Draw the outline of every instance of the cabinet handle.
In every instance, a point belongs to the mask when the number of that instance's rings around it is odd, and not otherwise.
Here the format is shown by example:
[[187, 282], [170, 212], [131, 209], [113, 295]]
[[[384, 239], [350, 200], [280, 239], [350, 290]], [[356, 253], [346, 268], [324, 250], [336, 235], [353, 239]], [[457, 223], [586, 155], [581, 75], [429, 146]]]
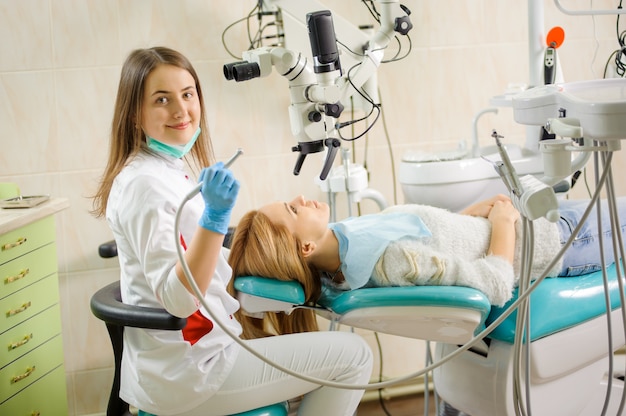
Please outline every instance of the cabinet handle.
[[25, 303], [20, 307], [20, 308], [7, 311], [6, 313], [6, 317], [10, 317], [22, 312], [23, 312], [28, 309], [31, 305], [31, 302], [29, 301]]
[[23, 244], [27, 241], [27, 237], [20, 237], [14, 242], [10, 243], [6, 243], [1, 246], [1, 251], [7, 251], [11, 249], [19, 246]]
[[23, 278], [28, 274], [30, 270], [28, 268], [22, 270], [16, 275], [10, 276], [6, 278], [5, 279], [5, 284], [8, 284], [14, 282]]
[[11, 378], [11, 384], [17, 383], [18, 382], [24, 379], [29, 376], [35, 371], [36, 367], [34, 366], [27, 368], [25, 373], [15, 376]]
[[9, 344], [8, 346], [8, 350], [10, 351], [22, 346], [29, 342], [33, 337], [33, 333], [26, 335], [19, 341], [14, 342]]

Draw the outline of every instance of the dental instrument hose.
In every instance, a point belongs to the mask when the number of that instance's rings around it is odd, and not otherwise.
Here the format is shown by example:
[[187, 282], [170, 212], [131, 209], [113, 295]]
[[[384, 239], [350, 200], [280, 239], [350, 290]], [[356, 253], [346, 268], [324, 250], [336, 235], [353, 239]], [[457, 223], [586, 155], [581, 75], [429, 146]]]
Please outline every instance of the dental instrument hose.
[[[526, 304], [526, 300], [520, 304], [517, 317], [513, 367], [514, 372], [513, 389], [514, 410], [516, 415], [531, 415], [530, 388], [530, 348], [530, 303]], [[612, 174], [610, 167], [613, 153], [609, 152], [606, 156], [603, 152], [603, 162], [604, 168], [601, 178], [598, 169], [598, 154], [595, 155], [595, 170], [596, 178], [600, 178], [596, 183], [596, 191], [580, 221], [579, 226], [572, 232], [572, 236], [577, 235], [581, 224], [585, 222], [594, 205], [597, 207], [597, 214], [598, 228], [602, 233], [600, 202], [598, 198], [600, 192], [606, 184], [608, 198], [611, 229], [619, 230], [620, 226], [615, 203], [615, 193]], [[605, 295], [609, 352], [609, 376], [607, 382], [607, 390], [604, 404], [601, 414], [602, 416], [606, 414], [611, 391], [612, 376], [613, 372], [611, 315], [612, 309], [608, 287], [608, 276], [603, 268], [603, 280]], [[625, 334], [626, 332], [626, 303], [623, 284], [620, 271], [618, 266], [617, 273], [617, 281], [619, 287], [622, 317]], [[624, 246], [620, 232], [612, 234], [614, 255], [616, 259], [624, 258]], [[529, 283], [524, 268], [531, 265], [532, 254], [528, 259], [528, 253], [523, 253], [523, 257], [521, 278], [519, 287], [520, 294]], [[522, 394], [520, 382], [520, 371], [522, 364], [522, 349], [525, 349], [525, 398], [526, 404], [522, 400]], [[522, 242], [522, 250], [532, 250], [533, 245], [532, 241], [533, 235], [531, 230], [530, 241]], [[625, 392], [622, 393], [618, 414], [622, 413], [626, 396]], [[599, 239], [601, 261], [605, 265], [603, 242]], [[533, 226], [525, 219], [524, 219], [525, 227]], [[563, 248], [569, 247], [571, 238]], [[531, 285], [531, 291], [536, 286]]]
[[[609, 171], [607, 183], [607, 201], [609, 205], [610, 225], [612, 230], [620, 230], [621, 227], [616, 204], [614, 182], [610, 166], [611, 164], [613, 152], [601, 155], [604, 169]], [[612, 366], [613, 362], [613, 347], [611, 323], [610, 315], [611, 309], [610, 298], [608, 294], [608, 278], [603, 268], [603, 279], [604, 283], [607, 312], [607, 321], [609, 352], [609, 376], [607, 384], [607, 392], [605, 398], [605, 403], [602, 414], [605, 415], [607, 410], [611, 390], [613, 374], [613, 370]], [[624, 285], [620, 271], [618, 260], [616, 260], [617, 268], [617, 279], [619, 290], [624, 334], [626, 334], [626, 300], [624, 292]], [[613, 247], [613, 253], [615, 259], [622, 259], [622, 269], [625, 256], [624, 245], [621, 232], [612, 233]], [[624, 408], [626, 397], [626, 391], [622, 390], [618, 414], [622, 414]], [[601, 218], [598, 214], [599, 229], [601, 229]], [[596, 154], [596, 177], [598, 176], [597, 167], [598, 163]], [[602, 254], [603, 264], [604, 262], [604, 255]], [[600, 247], [602, 250], [602, 243]]]
[[[184, 256], [183, 249], [179, 242], [179, 230], [181, 213], [185, 204], [197, 194], [195, 188], [183, 198], [175, 216], [174, 233], [174, 241], [181, 266], [188, 283], [199, 301], [214, 322], [239, 345], [253, 355], [275, 368], [294, 377], [316, 384], [336, 388], [355, 390], [369, 390], [385, 388], [409, 380], [419, 377], [429, 372], [455, 358], [472, 347], [483, 339], [505, 320], [522, 302], [526, 300], [535, 289], [546, 277], [549, 270], [553, 269], [556, 264], [574, 240], [591, 211], [591, 207], [598, 199], [602, 186], [596, 188], [590, 204], [583, 214], [579, 223], [568, 240], [554, 258], [547, 266], [539, 278], [528, 287], [524, 292], [520, 292], [518, 297], [497, 319], [459, 348], [436, 362], [427, 366], [421, 370], [388, 380], [384, 382], [371, 383], [363, 385], [340, 383], [308, 376], [300, 374], [269, 359], [250, 346], [229, 329], [223, 321], [214, 314], [204, 297], [195, 281]], [[603, 184], [606, 180], [607, 172], [605, 169], [599, 183]]]

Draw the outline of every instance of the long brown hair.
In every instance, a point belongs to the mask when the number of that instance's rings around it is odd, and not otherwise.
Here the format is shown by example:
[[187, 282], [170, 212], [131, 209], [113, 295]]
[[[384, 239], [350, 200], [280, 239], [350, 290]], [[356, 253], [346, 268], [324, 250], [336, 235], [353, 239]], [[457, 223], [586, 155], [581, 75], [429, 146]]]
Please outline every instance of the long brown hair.
[[200, 123], [201, 133], [189, 154], [195, 168], [209, 166], [213, 160], [213, 152], [205, 116], [204, 101], [198, 76], [190, 61], [182, 54], [174, 50], [164, 47], [154, 47], [147, 49], [137, 49], [130, 53], [122, 67], [112, 123], [109, 155], [107, 164], [93, 201], [93, 214], [98, 217], [105, 215], [107, 202], [112, 185], [115, 178], [129, 161], [143, 148], [146, 141], [145, 135], [140, 125], [140, 116], [142, 108], [142, 101], [147, 77], [156, 68], [161, 65], [171, 65], [187, 70], [194, 79], [201, 110]]
[[[301, 253], [300, 243], [285, 226], [272, 223], [267, 216], [256, 210], [246, 213], [238, 223], [232, 239], [229, 262], [233, 270], [233, 275], [228, 288], [232, 295], [236, 294], [233, 285], [235, 278], [241, 276], [256, 276], [286, 281], [291, 280], [297, 281], [303, 286], [306, 302], [313, 303], [318, 299], [321, 291], [321, 283], [318, 273], [307, 265]], [[288, 315], [281, 313], [266, 313], [263, 319], [253, 318], [240, 311], [235, 315], [243, 327], [243, 338], [248, 339], [284, 334], [318, 330], [316, 315], [314, 311], [307, 309], [297, 309]]]

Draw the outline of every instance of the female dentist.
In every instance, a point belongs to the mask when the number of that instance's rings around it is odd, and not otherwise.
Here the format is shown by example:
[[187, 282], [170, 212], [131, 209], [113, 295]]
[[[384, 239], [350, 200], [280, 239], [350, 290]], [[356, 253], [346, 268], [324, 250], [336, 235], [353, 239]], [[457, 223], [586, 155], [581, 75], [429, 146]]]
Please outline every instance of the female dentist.
[[[227, 262], [228, 250], [222, 247], [240, 184], [221, 162], [202, 170], [199, 179], [202, 183], [200, 194], [186, 204], [181, 214], [179, 239], [174, 238], [174, 220], [179, 204], [195, 186], [185, 168], [185, 160], [199, 166], [210, 166], [212, 151], [198, 76], [189, 61], [180, 53], [164, 47], [134, 50], [123, 64], [113, 119], [109, 159], [93, 204], [95, 216], [106, 217], [117, 243], [123, 302], [130, 304], [163, 308], [175, 316], [187, 318], [187, 325], [182, 331], [169, 331], [127, 328], [124, 337], [120, 397], [143, 411], [161, 415], [225, 415], [249, 410], [303, 395], [298, 415], [353, 415], [363, 394], [363, 390], [341, 389], [316, 385], [278, 371], [242, 348], [212, 321], [187, 283], [177, 256], [176, 244], [182, 245], [189, 268], [211, 311], [235, 333], [241, 334], [241, 326], [233, 316], [240, 304], [225, 290], [232, 274]], [[371, 376], [372, 354], [364, 340], [355, 334], [343, 332], [308, 332], [245, 341], [256, 350], [278, 363], [308, 376], [351, 384], [366, 384]]]

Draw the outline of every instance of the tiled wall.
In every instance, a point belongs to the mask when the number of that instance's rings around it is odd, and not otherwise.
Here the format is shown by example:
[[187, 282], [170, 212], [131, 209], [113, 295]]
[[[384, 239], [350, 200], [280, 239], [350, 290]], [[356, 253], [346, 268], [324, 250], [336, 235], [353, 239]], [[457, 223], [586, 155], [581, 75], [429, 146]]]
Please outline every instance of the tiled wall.
[[[324, 198], [314, 181], [320, 170], [321, 155], [309, 156], [299, 177], [291, 174], [295, 158], [287, 111], [289, 102], [287, 84], [278, 74], [245, 83], [227, 83], [222, 76], [222, 65], [234, 60], [221, 44], [222, 30], [251, 10], [256, 1], [159, 0], [0, 0], [0, 123], [2, 133], [0, 153], [0, 181], [16, 181], [27, 195], [47, 193], [70, 198], [71, 208], [57, 216], [66, 366], [71, 415], [103, 413], [110, 385], [112, 358], [105, 327], [90, 314], [89, 298], [96, 289], [117, 278], [116, 261], [99, 259], [96, 246], [112, 237], [105, 223], [89, 215], [90, 201], [105, 162], [112, 109], [121, 64], [131, 49], [162, 44], [178, 49], [192, 59], [202, 79], [217, 159], [226, 159], [238, 146], [245, 149], [245, 156], [232, 168], [243, 184], [233, 220], [247, 210], [272, 200], [288, 198], [302, 192], [307, 198]], [[389, 202], [404, 200], [394, 175], [403, 153], [411, 149], [453, 149], [460, 140], [470, 141], [473, 115], [489, 106], [489, 97], [503, 93], [508, 83], [528, 82], [526, 2], [515, 0], [404, 0], [412, 12], [412, 50], [406, 59], [380, 67], [379, 82], [384, 113], [367, 138], [357, 142], [355, 153], [360, 164], [366, 159], [372, 187], [382, 192]], [[610, 52], [616, 48], [614, 17], [571, 17], [558, 13], [552, 1], [545, 0], [545, 29], [559, 24], [566, 32], [565, 44], [558, 50], [565, 78], [569, 81], [599, 78]], [[421, 341], [383, 337], [385, 376], [403, 375], [422, 366], [424, 345]], [[481, 144], [490, 144], [489, 133], [494, 127], [511, 142], [524, 142], [524, 130], [513, 122], [511, 111], [506, 108], [480, 119], [479, 134]], [[373, 22], [361, 2], [354, 0], [326, 0], [326, 5], [356, 24]], [[224, 39], [232, 52], [247, 48], [244, 25], [240, 24], [228, 32]], [[570, 8], [587, 7], [590, 1], [561, 0]], [[617, 157], [618, 178], [623, 176], [625, 156], [621, 152]], [[593, 1], [595, 7], [615, 7], [618, 1]], [[618, 184], [619, 192], [626, 195], [624, 182]], [[365, 334], [376, 349], [373, 334]], [[392, 145], [392, 154], [387, 147], [386, 133]], [[376, 209], [364, 202], [364, 211]]]

